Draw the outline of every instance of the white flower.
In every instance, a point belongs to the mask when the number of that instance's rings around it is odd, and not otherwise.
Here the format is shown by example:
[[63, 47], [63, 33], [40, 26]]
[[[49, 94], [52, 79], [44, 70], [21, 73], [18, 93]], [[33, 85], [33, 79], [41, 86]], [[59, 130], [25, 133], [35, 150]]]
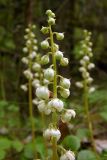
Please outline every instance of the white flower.
[[54, 113], [55, 108], [58, 112], [61, 112], [63, 110], [64, 106], [64, 105], [63, 101], [59, 100], [61, 99], [55, 98], [53, 99], [52, 100], [48, 102], [48, 108], [50, 108]]
[[28, 39], [26, 42], [27, 45], [31, 45], [31, 40]]
[[34, 50], [29, 56], [30, 59], [32, 59], [36, 57], [37, 54]]
[[46, 129], [43, 134], [43, 136], [47, 139], [49, 139], [55, 137], [57, 141], [60, 139], [61, 135], [60, 131], [57, 129], [51, 128], [53, 129]]
[[36, 91], [36, 96], [40, 99], [45, 99], [45, 100], [49, 99], [50, 92], [49, 92], [48, 88], [44, 86], [41, 86], [37, 88]]
[[39, 112], [44, 112], [46, 105], [44, 100], [41, 100], [38, 105], [37, 107], [38, 107]]
[[49, 32], [49, 28], [48, 27], [44, 27], [42, 26], [41, 32], [44, 34], [48, 34]]
[[27, 53], [28, 51], [27, 47], [24, 47], [23, 50], [24, 53]]
[[89, 72], [83, 72], [82, 74], [83, 78], [89, 78], [90, 75]]
[[87, 62], [88, 60], [89, 62], [89, 56], [85, 56], [84, 55], [83, 60]]
[[74, 110], [70, 109], [66, 110], [66, 111], [62, 116], [62, 121], [65, 122], [69, 122], [73, 116], [74, 119], [76, 115], [76, 114]]
[[64, 33], [56, 33], [56, 36], [57, 40], [63, 40], [64, 38]]
[[37, 44], [37, 39], [34, 39], [33, 42], [35, 44]]
[[95, 66], [95, 64], [94, 63], [90, 63], [88, 66], [89, 71], [90, 70], [94, 68]]
[[61, 160], [75, 160], [75, 156], [73, 152], [69, 150], [70, 151], [66, 151], [66, 153], [61, 156], [60, 159]]
[[32, 67], [33, 70], [39, 72], [41, 69], [41, 65], [38, 63], [34, 63]]
[[93, 82], [93, 78], [89, 77], [87, 80], [87, 83], [89, 83]]
[[55, 15], [51, 10], [47, 10], [46, 13], [46, 15], [50, 16], [48, 17], [53, 17], [54, 19]]
[[33, 48], [36, 52], [38, 49], [38, 47], [37, 46], [33, 46]]
[[63, 98], [68, 98], [70, 94], [70, 93], [69, 89], [61, 89], [60, 94]]
[[82, 59], [81, 58], [80, 63], [81, 65], [85, 66], [86, 62]]
[[89, 93], [91, 93], [95, 91], [95, 87], [91, 87], [89, 90]]
[[68, 58], [63, 58], [65, 57], [61, 58], [60, 64], [63, 66], [67, 66], [69, 62]]
[[48, 85], [50, 83], [49, 80], [45, 79], [44, 78], [43, 83], [44, 85]]
[[33, 75], [29, 69], [28, 69], [23, 72], [26, 78], [28, 79], [32, 79], [33, 77]]
[[71, 79], [63, 78], [62, 78], [60, 82], [60, 85], [64, 88], [65, 88], [69, 89], [70, 87], [70, 83], [71, 85], [70, 80]]
[[21, 60], [24, 64], [28, 64], [29, 62], [27, 57], [23, 57]]
[[82, 82], [76, 82], [75, 85], [79, 88], [83, 88], [83, 86]]
[[49, 56], [48, 55], [44, 55], [41, 59], [41, 63], [44, 65], [48, 64], [49, 62]]
[[52, 81], [54, 78], [54, 70], [51, 68], [49, 68], [44, 71], [44, 75], [45, 79], [50, 80], [48, 81]]
[[54, 47], [55, 51], [58, 51], [59, 49], [59, 45], [54, 43]]
[[58, 51], [55, 52], [56, 59], [59, 60], [62, 58], [63, 58], [63, 52], [62, 52], [58, 50]]
[[38, 105], [39, 101], [37, 99], [33, 99], [32, 102], [34, 105]]
[[41, 45], [42, 49], [48, 49], [49, 47], [49, 42], [46, 40], [45, 40], [41, 42]]
[[79, 70], [81, 72], [86, 72], [86, 71], [85, 67], [80, 67]]
[[26, 85], [21, 85], [21, 89], [26, 92], [28, 89]]

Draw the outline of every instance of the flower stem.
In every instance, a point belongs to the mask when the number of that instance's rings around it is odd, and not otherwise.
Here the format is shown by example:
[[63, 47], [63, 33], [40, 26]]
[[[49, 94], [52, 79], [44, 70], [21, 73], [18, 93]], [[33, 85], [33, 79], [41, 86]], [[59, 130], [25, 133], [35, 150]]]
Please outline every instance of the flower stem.
[[95, 143], [93, 134], [93, 130], [92, 123], [89, 110], [88, 96], [88, 87], [85, 79], [84, 81], [84, 105], [87, 118], [87, 122], [89, 130], [91, 143], [93, 148], [94, 153], [95, 152], [97, 160], [99, 160], [99, 157], [97, 153]]
[[[57, 69], [56, 60], [54, 48], [53, 31], [52, 33], [51, 24], [49, 27], [50, 32], [50, 36], [51, 50], [52, 54], [53, 68], [55, 73], [54, 77], [53, 86], [53, 97], [56, 98], [57, 96]], [[53, 151], [52, 160], [58, 160], [57, 147], [57, 141], [55, 137], [52, 139], [52, 147]], [[56, 128], [57, 122], [57, 116], [55, 112], [54, 112], [52, 116], [53, 117], [52, 120], [53, 118], [53, 123], [55, 126]]]

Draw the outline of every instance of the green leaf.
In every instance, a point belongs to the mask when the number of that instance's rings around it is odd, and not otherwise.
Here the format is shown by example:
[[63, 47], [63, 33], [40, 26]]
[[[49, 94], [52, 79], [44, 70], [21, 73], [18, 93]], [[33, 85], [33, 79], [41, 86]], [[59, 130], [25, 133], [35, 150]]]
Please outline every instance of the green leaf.
[[18, 152], [21, 152], [23, 149], [23, 144], [18, 140], [16, 140], [12, 142], [12, 145], [14, 149]]
[[101, 112], [100, 115], [106, 122], [107, 120], [107, 111], [105, 112]]
[[9, 149], [11, 146], [11, 141], [9, 139], [5, 138], [1, 138], [0, 141], [0, 149], [5, 150], [5, 149]]
[[28, 143], [28, 145], [27, 143], [24, 149], [24, 155], [26, 158], [30, 158], [33, 159], [33, 144], [32, 143]]
[[84, 129], [79, 128], [77, 131], [77, 134], [76, 134], [79, 139], [80, 137], [80, 140], [84, 140], [82, 139], [89, 137], [89, 130], [84, 128]]
[[6, 152], [5, 151], [0, 149], [0, 160], [4, 160], [5, 156], [6, 156]]
[[77, 160], [97, 160], [95, 153], [89, 150], [83, 150], [79, 152], [77, 158]]
[[64, 146], [74, 151], [77, 151], [80, 147], [80, 139], [77, 137], [72, 135], [71, 137], [71, 135], [66, 137], [65, 138], [62, 143]]

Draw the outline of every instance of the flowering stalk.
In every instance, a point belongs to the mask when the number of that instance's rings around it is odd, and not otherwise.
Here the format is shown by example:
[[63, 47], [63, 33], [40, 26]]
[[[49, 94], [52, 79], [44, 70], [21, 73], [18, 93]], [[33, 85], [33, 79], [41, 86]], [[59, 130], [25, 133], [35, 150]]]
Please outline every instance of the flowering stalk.
[[93, 134], [93, 130], [92, 123], [90, 115], [89, 106], [88, 97], [89, 93], [91, 93], [95, 91], [95, 88], [93, 87], [91, 87], [91, 82], [92, 84], [93, 79], [90, 75], [89, 71], [95, 67], [94, 63], [91, 63], [91, 60], [90, 60], [93, 55], [92, 52], [92, 42], [90, 42], [91, 34], [91, 33], [86, 30], [83, 31], [83, 32], [85, 39], [80, 42], [80, 56], [82, 57], [80, 61], [81, 67], [79, 68], [79, 72], [80, 71], [82, 75], [83, 81], [79, 82], [80, 81], [76, 82], [76, 86], [79, 88], [83, 88], [84, 90], [84, 107], [87, 119], [87, 122], [90, 134], [90, 138], [93, 149], [96, 154], [97, 159], [98, 157], [96, 150], [94, 138]]
[[[52, 120], [48, 127], [44, 132], [43, 135], [47, 141], [48, 140], [52, 145], [52, 152], [51, 160], [59, 160], [59, 157], [57, 152], [58, 148], [58, 147], [57, 143], [61, 136], [60, 130], [59, 130], [57, 126], [57, 122], [59, 117], [58, 115], [60, 115], [62, 121], [67, 123], [72, 119], [70, 118], [75, 117], [75, 111], [71, 109], [64, 109], [64, 104], [62, 100], [58, 98], [58, 97], [60, 93], [60, 96], [67, 99], [70, 94], [69, 87], [70, 89], [70, 80], [61, 76], [57, 74], [57, 61], [59, 61], [60, 65], [63, 66], [67, 66], [69, 62], [68, 59], [63, 56], [63, 51], [62, 53], [59, 49], [59, 47], [54, 41], [54, 36], [55, 36], [57, 40], [63, 40], [64, 36], [64, 34], [63, 33], [53, 32], [52, 30], [52, 26], [55, 25], [55, 15], [51, 10], [47, 10], [46, 13], [47, 17], [48, 15], [48, 21], [47, 19], [48, 25], [47, 27], [42, 27], [41, 31], [43, 34], [47, 34], [50, 36], [45, 39], [45, 40], [41, 42], [41, 45], [42, 49], [46, 50], [50, 49], [50, 51], [48, 51], [47, 55], [44, 55], [41, 59], [41, 63], [45, 65], [46, 64], [50, 63], [50, 57], [51, 55], [52, 62], [49, 67], [50, 68], [44, 69], [43, 74], [43, 78], [44, 78], [43, 82], [41, 86], [37, 87], [36, 91], [36, 95], [38, 99], [38, 106], [37, 106], [40, 112], [42, 112], [47, 115], [53, 114], [52, 115]], [[67, 160], [64, 158], [68, 158], [66, 154], [63, 159], [63, 160]], [[71, 159], [71, 152], [70, 151], [69, 159]], [[52, 92], [50, 86], [54, 87], [53, 88]], [[74, 154], [73, 156], [74, 158], [71, 160], [74, 160], [75, 159]], [[58, 86], [60, 88], [57, 90]], [[60, 159], [62, 160], [61, 156]], [[65, 152], [67, 152], [66, 149]], [[63, 156], [63, 154], [60, 155]], [[59, 90], [59, 94], [58, 93]]]
[[28, 79], [28, 83], [23, 85], [21, 85], [21, 88], [25, 91], [29, 90], [28, 91], [28, 95], [29, 107], [29, 112], [31, 124], [32, 140], [33, 145], [34, 157], [37, 158], [37, 155], [35, 143], [35, 126], [34, 122], [33, 107], [32, 98], [33, 100], [32, 91], [32, 84], [33, 78], [32, 65], [33, 61], [35, 58], [37, 54], [36, 52], [37, 50], [37, 45], [36, 47], [37, 40], [35, 38], [35, 34], [33, 33], [33, 29], [35, 29], [35, 26], [33, 25], [31, 26], [30, 24], [26, 30], [26, 34], [27, 33], [25, 36], [26, 42], [26, 47], [23, 48], [24, 53], [28, 53], [28, 56], [27, 57], [23, 57], [22, 60], [22, 62], [28, 66], [28, 69], [24, 71], [24, 74], [27, 79]]

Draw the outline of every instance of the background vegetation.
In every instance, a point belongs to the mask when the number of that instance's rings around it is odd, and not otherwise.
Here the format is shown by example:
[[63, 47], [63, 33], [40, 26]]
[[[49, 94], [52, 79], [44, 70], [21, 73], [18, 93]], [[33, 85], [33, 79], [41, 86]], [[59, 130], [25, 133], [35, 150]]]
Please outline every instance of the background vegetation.
[[[61, 49], [66, 52], [66, 56], [70, 59], [70, 63], [68, 69], [63, 69], [59, 68], [59, 72], [68, 77], [72, 77], [72, 93], [70, 98], [66, 103], [66, 105], [73, 106], [77, 113], [77, 118], [72, 124], [71, 129], [73, 126], [73, 135], [66, 140], [63, 138], [67, 135], [70, 135], [70, 131], [66, 125], [60, 127], [63, 133], [62, 139], [64, 144], [71, 148], [72, 150], [76, 151], [80, 150], [79, 154], [80, 154], [78, 160], [85, 160], [81, 154], [90, 154], [91, 150], [88, 150], [89, 153], [81, 153], [82, 152], [87, 152], [87, 147], [90, 148], [90, 143], [87, 141], [82, 141], [85, 136], [87, 137], [87, 130], [84, 124], [85, 119], [83, 119], [83, 111], [81, 99], [82, 99], [81, 92], [76, 88], [74, 84], [77, 79], [80, 78], [80, 74], [78, 72], [78, 67], [79, 63], [78, 58], [78, 49], [77, 45], [79, 41], [82, 37], [81, 32], [84, 28], [92, 32], [93, 51], [94, 55], [93, 61], [97, 65], [92, 74], [94, 78], [94, 83], [96, 87], [96, 91], [89, 97], [90, 103], [90, 110], [94, 126], [94, 136], [96, 140], [98, 150], [104, 150], [101, 156], [103, 160], [107, 160], [107, 155], [105, 150], [107, 150], [107, 81], [107, 14], [107, 0], [65, 0], [20, 0], [21, 1], [13, 0], [0, 0], [0, 159], [13, 160], [21, 159], [20, 160], [32, 159], [31, 144], [27, 143], [30, 138], [30, 125], [29, 123], [27, 94], [23, 93], [20, 89], [20, 84], [24, 83], [24, 77], [22, 73], [24, 67], [21, 61], [21, 57], [23, 57], [22, 49], [24, 45], [24, 31], [27, 24], [31, 22], [37, 25], [37, 35], [40, 42], [42, 38], [42, 35], [39, 31], [45, 22], [45, 18], [44, 14], [47, 9], [52, 9], [55, 13], [57, 17], [57, 30], [61, 32], [65, 31], [65, 36], [64, 43], [62, 43]], [[35, 123], [37, 127], [36, 134], [41, 135], [41, 127], [42, 125], [37, 112], [36, 108], [34, 108], [35, 116]], [[41, 137], [39, 137], [36, 142], [39, 147], [38, 152], [43, 155], [43, 147]], [[70, 138], [74, 140], [73, 147], [68, 143]], [[95, 160], [92, 156], [89, 160]], [[24, 146], [27, 142], [26, 148]], [[81, 147], [79, 146], [81, 141]], [[80, 151], [83, 149], [85, 149], [84, 151]]]

